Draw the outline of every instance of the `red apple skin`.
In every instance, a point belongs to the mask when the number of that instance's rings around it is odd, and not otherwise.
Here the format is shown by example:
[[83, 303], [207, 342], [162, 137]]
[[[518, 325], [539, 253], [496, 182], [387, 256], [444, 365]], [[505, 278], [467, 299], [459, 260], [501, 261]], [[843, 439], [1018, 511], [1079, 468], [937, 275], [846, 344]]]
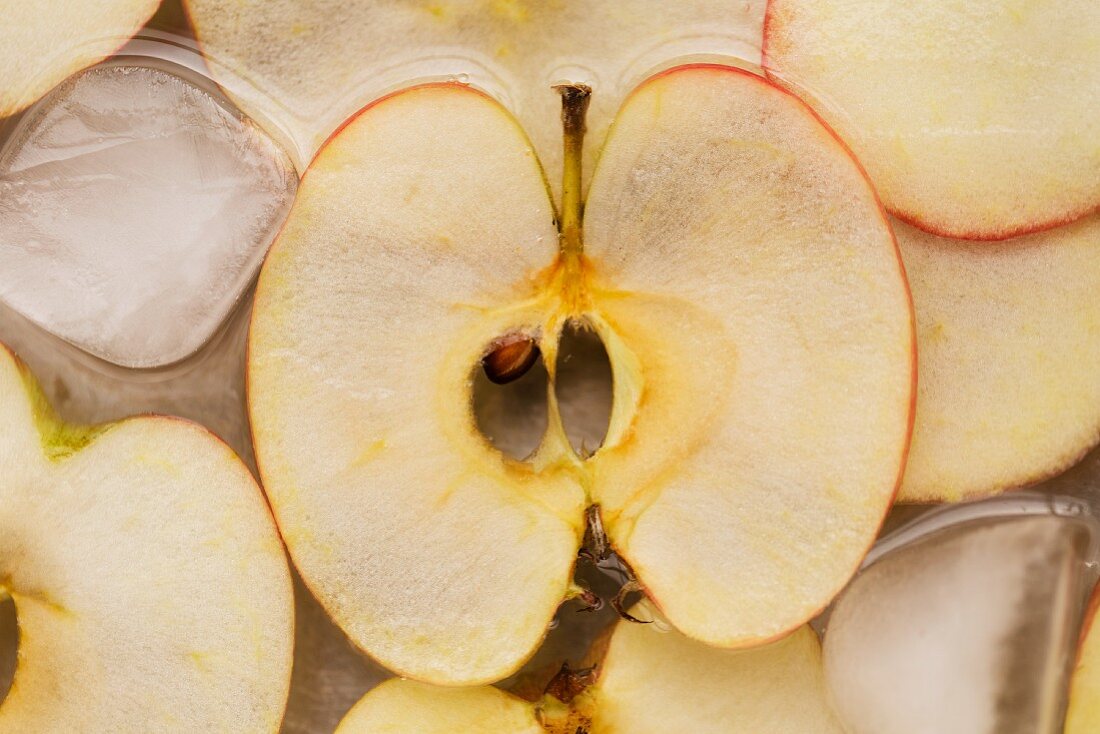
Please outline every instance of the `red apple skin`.
[[[991, 233], [975, 230], [969, 230], [961, 232], [948, 232], [928, 222], [918, 214], [890, 207], [885, 207], [889, 213], [906, 223], [937, 236], [984, 242], [994, 242], [1056, 228], [1100, 212], [1100, 201], [1092, 205], [1069, 212], [1059, 217], [1015, 227], [1006, 227]], [[772, 80], [777, 79], [769, 54], [769, 38], [776, 24], [773, 12], [776, 0], [767, 0], [764, 18], [761, 51], [763, 72]]]

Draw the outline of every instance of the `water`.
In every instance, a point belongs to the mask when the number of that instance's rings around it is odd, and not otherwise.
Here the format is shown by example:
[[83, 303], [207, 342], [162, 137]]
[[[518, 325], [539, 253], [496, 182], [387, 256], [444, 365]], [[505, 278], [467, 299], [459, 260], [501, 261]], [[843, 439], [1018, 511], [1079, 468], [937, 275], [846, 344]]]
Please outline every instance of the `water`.
[[[708, 0], [584, 2], [537, 2], [526, 0], [435, 0], [431, 2], [340, 3], [333, 0], [272, 0], [249, 4], [247, 23], [237, 17], [218, 22], [211, 21], [218, 0], [192, 0], [192, 11], [215, 78], [232, 85], [231, 96], [250, 114], [275, 123], [288, 134], [300, 168], [306, 165], [334, 128], [370, 100], [415, 81], [460, 80], [490, 93], [515, 114], [532, 140], [554, 192], [559, 191], [562, 161], [558, 98], [550, 86], [563, 82], [586, 83], [595, 89], [588, 120], [587, 155], [593, 160], [606, 129], [626, 94], [645, 77], [675, 61], [706, 58], [759, 63], [764, 0], [718, 3]], [[297, 42], [288, 50], [287, 28]]]
[[[521, 39], [534, 47], [525, 68], [483, 40], [429, 33], [424, 54], [401, 32], [367, 58], [354, 43], [336, 56], [356, 59], [345, 83], [308, 75], [297, 90], [278, 68], [246, 79], [231, 69], [229, 57], [213, 46], [211, 67], [230, 98], [245, 102], [267, 137], [245, 122], [205, 75], [210, 73], [187, 32], [178, 3], [169, 1], [120, 58], [64, 87], [37, 108], [0, 128], [0, 208], [0, 234], [0, 337], [27, 361], [64, 417], [92, 423], [146, 411], [178, 414], [206, 424], [252, 463], [245, 404], [244, 349], [254, 271], [294, 192], [293, 164], [301, 170], [333, 126], [372, 97], [414, 79], [450, 78], [493, 92], [523, 120], [556, 188], [560, 138], [553, 81], [584, 81], [596, 87], [587, 152], [590, 165], [614, 110], [631, 87], [654, 70], [682, 61], [713, 58], [759, 60], [756, 40], [763, 2], [732, 3], [729, 16], [685, 23], [673, 18], [676, 33], [629, 14], [596, 18], [582, 38], [561, 39], [563, 26], [528, 17]], [[899, 700], [897, 661], [916, 682], [899, 705], [936, 710], [938, 661], [947, 682], [955, 669], [982, 671], [986, 695], [964, 714], [996, 721], [998, 700], [1016, 699], [1021, 722], [1051, 731], [1060, 714], [1063, 670], [1084, 591], [1095, 579], [1097, 555], [1093, 516], [1100, 507], [1100, 450], [1068, 473], [1039, 487], [1033, 496], [1015, 496], [950, 508], [896, 507], [868, 564], [905, 581], [891, 585], [867, 572], [854, 587], [878, 626], [861, 626], [863, 664], [885, 688], [883, 700]], [[284, 733], [330, 731], [352, 702], [388, 675], [356, 652], [298, 581], [296, 661]], [[582, 615], [573, 603], [563, 607], [548, 643], [507, 686], [532, 693], [562, 658], [576, 660], [614, 615], [609, 609]], [[1011, 533], [983, 546], [970, 533], [1017, 522], [1018, 518], [1052, 520], [1026, 541]], [[582, 580], [607, 597], [622, 580], [609, 570], [581, 567]], [[831, 648], [841, 639], [843, 618], [817, 619]], [[607, 45], [622, 22], [634, 23], [632, 49]], [[51, 173], [48, 187], [28, 176], [36, 169]], [[11, 621], [0, 615], [0, 646]], [[112, 123], [102, 131], [90, 124], [96, 119]], [[121, 129], [126, 144], [111, 147]]]
[[247, 287], [292, 201], [298, 181], [288, 157], [263, 133], [242, 118], [217, 94], [162, 62], [136, 58], [110, 61], [71, 78], [25, 114], [0, 155], [0, 299], [45, 329], [107, 361], [129, 367], [154, 367], [178, 361], [197, 351], [222, 324]]

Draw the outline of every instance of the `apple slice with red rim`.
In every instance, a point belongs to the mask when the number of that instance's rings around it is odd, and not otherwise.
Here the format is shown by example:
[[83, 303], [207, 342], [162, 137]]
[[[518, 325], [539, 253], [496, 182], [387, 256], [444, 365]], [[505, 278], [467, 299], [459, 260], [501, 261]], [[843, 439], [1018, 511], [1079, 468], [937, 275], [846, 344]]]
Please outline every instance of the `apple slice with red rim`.
[[1100, 360], [1100, 298], [1100, 215], [1056, 229], [995, 243], [966, 242], [934, 236], [902, 223], [894, 223], [913, 295], [917, 321], [919, 374], [916, 419], [911, 450], [899, 496], [902, 501], [926, 502], [971, 499], [1038, 482], [1071, 467], [1100, 439]]
[[151, 18], [160, 4], [160, 0], [101, 0], [93, 3], [82, 0], [36, 0], [32, 2], [5, 2], [0, 37], [0, 118], [21, 111], [70, 75], [107, 57], [120, 47]]
[[[307, 584], [355, 643], [400, 674], [443, 685], [498, 681], [518, 668], [539, 644], [559, 604], [573, 593], [572, 568], [586, 529], [586, 507], [598, 505], [607, 537], [672, 623], [688, 636], [722, 647], [750, 646], [785, 635], [819, 612], [846, 582], [867, 551], [893, 498], [909, 440], [914, 379], [912, 313], [893, 235], [874, 193], [848, 151], [802, 102], [756, 75], [729, 67], [696, 65], [656, 75], [629, 97], [611, 129], [582, 212], [580, 156], [585, 89], [565, 90], [566, 159], [560, 232], [538, 161], [517, 123], [497, 102], [461, 84], [431, 84], [398, 92], [360, 111], [320, 152], [303, 179], [297, 202], [261, 273], [249, 337], [249, 404], [260, 471], [288, 547]], [[505, 457], [479, 432], [471, 408], [472, 376], [517, 333], [537, 342], [550, 380], [548, 428], [536, 453], [526, 462]], [[579, 324], [602, 339], [613, 374], [613, 405], [605, 439], [591, 455], [574, 453], [563, 428], [554, 382], [560, 334]]]
[[958, 238], [993, 240], [1051, 228], [1094, 212], [1100, 203], [1100, 46], [1096, 42], [1100, 5], [1094, 0], [1061, 0], [1057, 2], [967, 2], [931, 0], [904, 6], [893, 0], [770, 0], [765, 20], [764, 61], [768, 74], [812, 103], [854, 149], [892, 213], [930, 232]]

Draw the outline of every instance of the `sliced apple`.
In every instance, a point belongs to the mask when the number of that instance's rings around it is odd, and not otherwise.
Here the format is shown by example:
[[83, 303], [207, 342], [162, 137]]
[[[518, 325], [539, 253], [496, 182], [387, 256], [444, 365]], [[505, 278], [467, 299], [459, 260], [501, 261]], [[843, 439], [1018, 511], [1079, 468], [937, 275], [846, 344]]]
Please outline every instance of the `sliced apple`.
[[29, 373], [0, 345], [0, 461], [3, 498], [0, 502], [0, 592], [14, 600], [19, 627], [18, 662], [13, 685], [0, 706], [0, 730], [7, 732], [277, 732], [288, 690], [292, 652], [292, 597], [289, 572], [277, 533], [257, 484], [233, 452], [204, 429], [171, 417], [140, 417], [92, 428], [64, 425], [54, 417]]
[[765, 24], [764, 65], [769, 75], [809, 99], [855, 150], [889, 208], [894, 214], [930, 232], [960, 238], [999, 239], [1049, 228], [1082, 217], [1100, 207], [1100, 48], [1095, 39], [1100, 23], [1100, 4], [1092, 0], [1064, 0], [1059, 2], [967, 3], [954, 0], [927, 0], [902, 9], [894, 0], [870, 0], [854, 4], [837, 0], [770, 0]]
[[1059, 722], [1067, 656], [1072, 650], [1089, 532], [1078, 519], [1043, 515], [977, 521], [938, 529], [882, 557], [857, 576], [837, 602], [828, 621], [824, 647], [825, 678], [837, 712], [851, 734], [1003, 734], [1007, 732], [1052, 732]]
[[404, 679], [391, 679], [372, 690], [358, 702], [341, 722], [335, 734], [453, 734], [457, 732], [472, 734], [543, 734], [546, 730], [539, 724], [534, 705], [492, 687], [446, 688]]
[[[561, 240], [536, 158], [515, 121], [493, 100], [460, 84], [427, 85], [397, 93], [363, 110], [319, 154], [303, 180], [295, 207], [261, 274], [250, 336], [249, 402], [260, 471], [289, 548], [308, 585], [356, 643], [398, 673], [438, 684], [490, 682], [512, 673], [538, 644], [570, 586], [572, 565], [585, 530], [585, 506], [599, 504], [608, 536], [674, 625], [692, 637], [721, 646], [752, 645], [783, 635], [815, 615], [846, 582], [870, 545], [894, 494], [908, 441], [913, 385], [913, 335], [908, 295], [891, 231], [869, 185], [843, 147], [801, 102], [755, 75], [729, 67], [692, 65], [655, 77], [633, 94], [621, 111], [594, 176], [581, 234], [579, 160], [566, 167]], [[590, 458], [573, 453], [551, 392], [549, 430], [531, 461], [509, 461], [478, 432], [471, 408], [471, 376], [502, 336], [534, 335], [553, 379], [559, 335], [571, 321], [589, 325], [606, 345], [614, 376], [614, 403], [606, 439]], [[573, 134], [583, 126], [567, 108]]]
[[595, 671], [595, 681], [567, 704], [548, 696], [533, 704], [492, 688], [450, 689], [404, 680], [391, 680], [368, 693], [344, 718], [336, 734], [450, 734], [457, 731], [490, 734], [576, 734], [761, 734], [843, 734], [828, 703], [823, 680], [820, 648], [816, 634], [805, 626], [779, 642], [745, 651], [719, 650], [691, 640], [678, 633], [624, 622], [615, 627], [605, 658]]
[[92, 3], [85, 0], [36, 0], [32, 2], [9, 2], [4, 4], [2, 27], [0, 31], [0, 118], [21, 111], [70, 75], [103, 59], [123, 45], [157, 10], [161, 0], [104, 0]]
[[830, 706], [825, 688], [820, 645], [816, 633], [806, 625], [797, 629], [792, 634], [776, 642], [746, 650], [722, 650], [700, 644], [674, 631], [663, 631], [659, 626], [622, 623], [617, 626], [595, 684], [582, 695], [581, 707], [589, 711], [593, 723], [591, 734], [839, 734], [843, 732]]
[[245, 111], [286, 129], [304, 165], [338, 125], [367, 102], [395, 88], [430, 77], [454, 76], [498, 94], [528, 130], [556, 188], [561, 165], [560, 130], [554, 95], [548, 93], [550, 85], [566, 79], [584, 81], [597, 89], [590, 118], [590, 153], [596, 152], [609, 122], [626, 94], [658, 65], [685, 55], [721, 54], [759, 64], [759, 44], [765, 1], [685, 0], [657, 3], [647, 0], [617, 0], [613, 2], [542, 2], [538, 0], [362, 0], [353, 3], [323, 0], [185, 0], [195, 32], [217, 78]]
[[898, 222], [895, 227], [910, 281], [918, 325], [919, 380], [915, 430], [900, 499], [919, 502], [968, 499], [1032, 483], [1070, 467], [1100, 439], [1100, 298], [1100, 217], [1093, 216], [1069, 226], [1001, 243], [973, 243], [939, 238]]
[[1068, 708], [1064, 734], [1092, 734], [1100, 729], [1100, 625], [1095, 624], [1097, 612], [1100, 607], [1100, 586], [1094, 592], [1086, 613], [1081, 635], [1077, 659], [1071, 680]]

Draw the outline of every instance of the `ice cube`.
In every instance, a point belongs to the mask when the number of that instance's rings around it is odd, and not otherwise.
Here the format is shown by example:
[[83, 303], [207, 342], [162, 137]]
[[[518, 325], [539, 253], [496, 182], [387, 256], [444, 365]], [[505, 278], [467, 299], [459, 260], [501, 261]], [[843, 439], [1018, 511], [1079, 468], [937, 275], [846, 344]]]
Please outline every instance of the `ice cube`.
[[47, 330], [101, 358], [127, 367], [144, 368], [169, 364], [189, 356], [211, 338], [246, 289], [292, 202], [298, 180], [288, 156], [198, 76], [166, 62], [118, 59], [76, 74], [25, 114], [0, 153], [0, 299]]
[[1085, 559], [1091, 531], [1086, 521], [1047, 514], [973, 521], [941, 529], [890, 552], [866, 568], [841, 597], [827, 623], [824, 652], [827, 681], [839, 714], [853, 734], [1052, 734], [1060, 729], [1068, 667], [1072, 658], [1085, 588]]
[[237, 310], [223, 329], [195, 355], [177, 364], [154, 371], [128, 370], [102, 361], [48, 333], [0, 301], [0, 341], [12, 349], [27, 364], [52, 406], [65, 421], [78, 424], [99, 424], [143, 413], [175, 415], [199, 422], [227, 442], [254, 470], [249, 429], [245, 408], [244, 353], [249, 313], [247, 301]]

